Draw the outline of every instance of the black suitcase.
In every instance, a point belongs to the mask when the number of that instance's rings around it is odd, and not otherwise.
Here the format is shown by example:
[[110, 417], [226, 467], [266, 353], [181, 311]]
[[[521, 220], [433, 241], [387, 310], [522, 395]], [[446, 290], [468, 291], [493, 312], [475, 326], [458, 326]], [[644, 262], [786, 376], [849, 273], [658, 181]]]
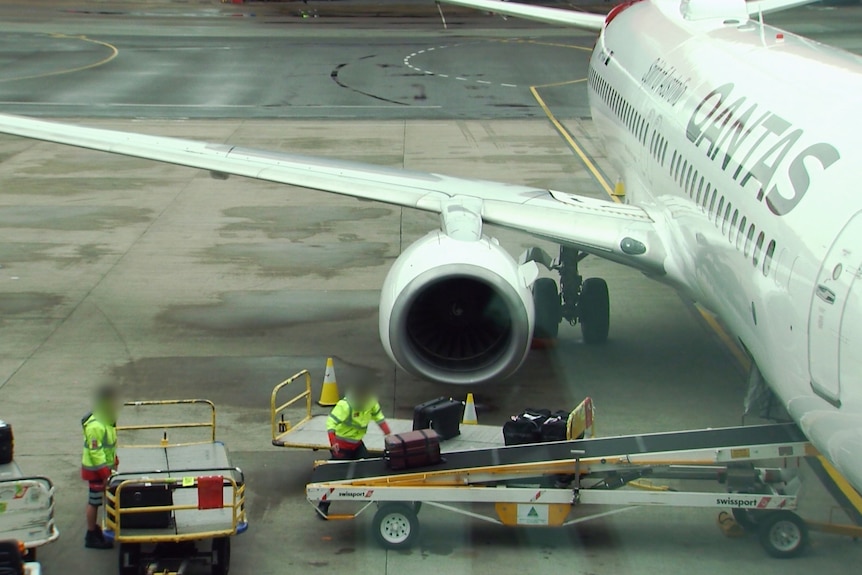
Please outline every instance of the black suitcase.
[[14, 454], [14, 439], [11, 425], [1, 420], [0, 421], [0, 464], [8, 464], [13, 460]]
[[384, 441], [385, 445], [384, 457], [390, 469], [397, 470], [416, 468], [434, 465], [442, 461], [439, 436], [435, 431], [426, 429], [386, 436]]
[[450, 398], [442, 397], [418, 405], [414, 409], [413, 430], [431, 429], [437, 432], [441, 440], [449, 439], [460, 435], [460, 424], [463, 412], [463, 406], [461, 402]]
[[[157, 485], [143, 483], [134, 485], [126, 485], [121, 489], [119, 505], [121, 509], [126, 509], [169, 506], [173, 505], [172, 493], [168, 485], [158, 484]], [[172, 523], [172, 511], [154, 511], [156, 512], [132, 513], [121, 515], [119, 519], [121, 529], [157, 529], [170, 527]], [[115, 493], [116, 485], [112, 489]]]
[[544, 421], [541, 426], [541, 441], [546, 442], [565, 441], [567, 437], [568, 418], [569, 414], [563, 411], [558, 411], [553, 414]]

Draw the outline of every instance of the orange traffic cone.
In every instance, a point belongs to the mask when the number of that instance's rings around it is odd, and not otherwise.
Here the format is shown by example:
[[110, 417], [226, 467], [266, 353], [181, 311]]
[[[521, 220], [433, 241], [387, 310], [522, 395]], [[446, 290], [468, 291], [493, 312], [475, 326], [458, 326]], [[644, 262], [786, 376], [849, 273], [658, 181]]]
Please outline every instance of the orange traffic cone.
[[330, 407], [336, 405], [340, 398], [340, 396], [337, 385], [334, 366], [332, 357], [327, 359], [324, 379], [318, 404], [325, 407]]
[[468, 392], [465, 406], [464, 413], [462, 421], [462, 424], [469, 425], [478, 425], [477, 414], [473, 394]]

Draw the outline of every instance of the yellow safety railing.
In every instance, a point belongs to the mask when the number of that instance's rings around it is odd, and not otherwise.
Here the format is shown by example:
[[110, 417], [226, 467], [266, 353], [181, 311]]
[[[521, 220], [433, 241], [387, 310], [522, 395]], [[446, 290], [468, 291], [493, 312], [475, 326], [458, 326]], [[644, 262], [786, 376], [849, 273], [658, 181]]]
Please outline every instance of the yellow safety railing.
[[[105, 527], [113, 532], [116, 541], [122, 543], [143, 543], [178, 542], [236, 535], [239, 525], [246, 523], [245, 502], [245, 482], [241, 471], [237, 468], [218, 469], [196, 470], [196, 473], [216, 474], [220, 472], [226, 473], [223, 477], [223, 485], [231, 487], [232, 497], [230, 501], [225, 501], [221, 509], [231, 509], [231, 525], [222, 529], [212, 529], [179, 533], [167, 533], [158, 529], [134, 528], [135, 535], [124, 534], [122, 528], [122, 518], [131, 515], [171, 512], [173, 518], [176, 511], [196, 511], [203, 512], [216, 510], [220, 508], [200, 510], [197, 504], [182, 504], [136, 507], [122, 507], [122, 491], [132, 488], [139, 488], [143, 485], [150, 486], [164, 485], [173, 490], [186, 489], [196, 489], [198, 477], [174, 478], [144, 478], [138, 477], [124, 480], [116, 485], [110, 485], [105, 494], [106, 504]], [[240, 478], [239, 482], [231, 475], [238, 474]]]
[[[164, 432], [162, 440], [157, 444], [142, 445], [138, 444], [126, 447], [165, 447], [171, 445], [187, 445], [214, 442], [216, 438], [216, 409], [214, 403], [208, 400], [200, 399], [184, 399], [178, 400], [131, 401], [124, 403], [124, 407], [136, 407], [177, 406], [200, 405], [209, 407], [211, 416], [209, 421], [177, 422], [157, 423], [151, 424], [117, 425], [118, 434], [123, 431], [135, 431], [160, 430]], [[167, 436], [167, 429], [195, 429], [198, 428], [210, 428], [210, 440], [181, 443], [170, 443]]]
[[[282, 446], [284, 437], [295, 427], [312, 419], [312, 400], [311, 377], [308, 370], [302, 370], [274, 387], [271, 396], [270, 408], [271, 420], [271, 433], [273, 445]], [[305, 381], [305, 390], [282, 404], [277, 404], [278, 393], [303, 376]], [[305, 398], [306, 414], [296, 425], [284, 419], [284, 411], [298, 402]]]

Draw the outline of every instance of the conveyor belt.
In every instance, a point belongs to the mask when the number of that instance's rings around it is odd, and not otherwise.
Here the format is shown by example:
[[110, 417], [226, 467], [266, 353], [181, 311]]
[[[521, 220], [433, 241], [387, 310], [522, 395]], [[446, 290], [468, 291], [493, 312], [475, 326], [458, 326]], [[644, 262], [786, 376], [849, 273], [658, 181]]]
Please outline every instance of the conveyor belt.
[[593, 458], [718, 448], [804, 442], [808, 440], [795, 424], [772, 424], [689, 431], [669, 432], [506, 447], [446, 453], [444, 463], [427, 468], [392, 471], [384, 459], [369, 459], [347, 462], [333, 462], [318, 466], [312, 473], [311, 483], [319, 483], [404, 474], [420, 471], [444, 471], [503, 465], [512, 465], [573, 459], [573, 450], [584, 451], [582, 458]]

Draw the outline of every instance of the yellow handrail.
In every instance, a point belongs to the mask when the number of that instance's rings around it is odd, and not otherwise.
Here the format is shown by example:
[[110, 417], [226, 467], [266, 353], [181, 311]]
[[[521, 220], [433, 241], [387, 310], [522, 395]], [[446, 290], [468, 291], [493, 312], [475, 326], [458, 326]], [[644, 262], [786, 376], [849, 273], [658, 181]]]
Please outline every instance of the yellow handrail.
[[[170, 429], [210, 428], [210, 440], [203, 442], [191, 442], [198, 443], [214, 442], [216, 438], [216, 409], [213, 402], [203, 399], [181, 399], [179, 400], [166, 400], [132, 401], [123, 404], [127, 407], [146, 407], [175, 405], [179, 406], [190, 405], [200, 405], [209, 406], [211, 415], [210, 421], [165, 423], [153, 424], [117, 425], [117, 431], [165, 430]], [[135, 445], [129, 447], [163, 447], [169, 445], [182, 445], [168, 443], [165, 432], [165, 438], [160, 444], [142, 445]]]
[[[270, 407], [271, 417], [271, 431], [272, 443], [279, 446], [283, 437], [288, 434], [294, 426], [291, 422], [283, 419], [279, 422], [278, 417], [284, 410], [305, 398], [306, 408], [306, 413], [304, 418], [295, 425], [300, 425], [312, 419], [312, 401], [311, 378], [310, 373], [306, 370], [302, 370], [276, 386], [274, 388], [271, 395]], [[304, 375], [306, 385], [305, 390], [287, 401], [281, 405], [277, 405], [277, 396], [281, 390], [291, 384]]]
[[[143, 484], [150, 485], [166, 485], [178, 489], [196, 488], [198, 477], [194, 477], [194, 484], [186, 484], [182, 478], [133, 478], [122, 481], [113, 491], [107, 489], [105, 493], [106, 502], [105, 527], [113, 531], [116, 541], [124, 543], [143, 543], [176, 542], [213, 538], [234, 535], [237, 531], [238, 525], [246, 522], [245, 503], [245, 483], [239, 484], [232, 476], [224, 475], [223, 480], [232, 487], [232, 501], [224, 504], [221, 509], [231, 509], [231, 529], [225, 529], [173, 534], [157, 533], [138, 534], [131, 536], [123, 535], [121, 529], [122, 517], [127, 515], [162, 512], [191, 511], [199, 509], [197, 505], [170, 505], [123, 508], [121, 504], [121, 494], [123, 489], [129, 487], [139, 487]], [[231, 468], [223, 471], [241, 472], [237, 469]], [[223, 470], [206, 470], [210, 473]]]

